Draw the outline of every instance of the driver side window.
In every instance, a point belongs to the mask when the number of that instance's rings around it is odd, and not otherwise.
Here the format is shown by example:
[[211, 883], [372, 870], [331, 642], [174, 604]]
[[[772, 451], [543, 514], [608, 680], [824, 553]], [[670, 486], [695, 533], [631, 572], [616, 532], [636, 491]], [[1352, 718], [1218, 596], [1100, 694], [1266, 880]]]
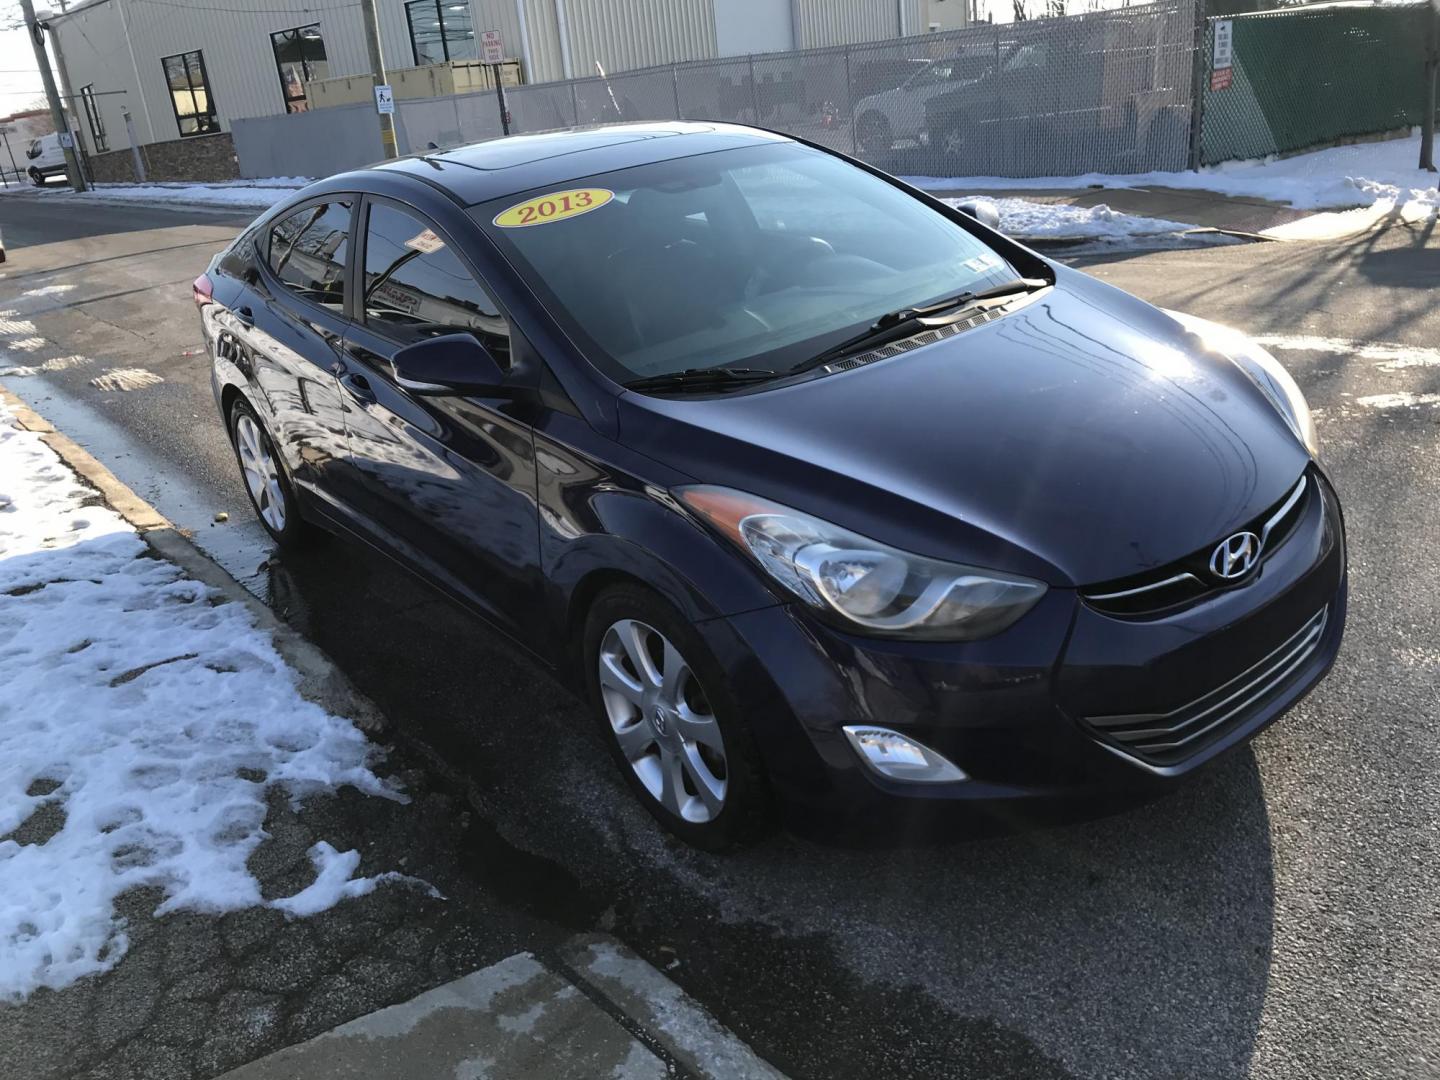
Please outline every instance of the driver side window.
[[476, 335], [502, 366], [509, 362], [509, 327], [495, 302], [437, 231], [422, 219], [386, 203], [371, 203], [366, 229], [363, 308], [365, 324], [374, 331], [406, 344], [434, 336], [467, 332]]
[[287, 288], [301, 297], [338, 313], [344, 310], [344, 278], [352, 204], [349, 200], [309, 206], [282, 219], [269, 230], [268, 266]]

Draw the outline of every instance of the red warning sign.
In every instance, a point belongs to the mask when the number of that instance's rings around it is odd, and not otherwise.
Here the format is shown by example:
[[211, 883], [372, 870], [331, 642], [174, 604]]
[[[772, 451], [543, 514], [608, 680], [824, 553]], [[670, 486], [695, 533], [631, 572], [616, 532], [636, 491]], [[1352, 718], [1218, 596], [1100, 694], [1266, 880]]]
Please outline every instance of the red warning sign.
[[1227, 67], [1211, 71], [1210, 90], [1213, 92], [1228, 89], [1231, 85], [1233, 68]]

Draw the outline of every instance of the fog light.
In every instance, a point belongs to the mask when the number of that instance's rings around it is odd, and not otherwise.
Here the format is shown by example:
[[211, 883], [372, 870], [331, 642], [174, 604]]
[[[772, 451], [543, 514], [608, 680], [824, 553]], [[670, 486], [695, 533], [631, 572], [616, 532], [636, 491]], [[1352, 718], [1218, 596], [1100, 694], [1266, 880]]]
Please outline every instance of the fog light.
[[844, 727], [843, 731], [864, 762], [875, 771], [889, 778], [911, 782], [936, 783], [962, 781], [969, 779], [964, 772], [941, 755], [920, 743], [890, 729], [857, 725]]

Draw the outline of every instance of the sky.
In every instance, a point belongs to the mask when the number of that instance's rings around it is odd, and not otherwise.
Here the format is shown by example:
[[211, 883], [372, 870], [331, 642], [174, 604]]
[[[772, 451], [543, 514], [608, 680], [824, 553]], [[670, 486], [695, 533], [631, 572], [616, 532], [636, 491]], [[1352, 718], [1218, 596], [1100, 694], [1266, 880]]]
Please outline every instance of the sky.
[[[35, 100], [43, 98], [43, 91], [29, 40], [23, 27], [12, 30], [0, 30], [0, 116], [29, 106]], [[0, 27], [9, 26], [20, 21], [19, 5], [13, 0], [0, 0]]]

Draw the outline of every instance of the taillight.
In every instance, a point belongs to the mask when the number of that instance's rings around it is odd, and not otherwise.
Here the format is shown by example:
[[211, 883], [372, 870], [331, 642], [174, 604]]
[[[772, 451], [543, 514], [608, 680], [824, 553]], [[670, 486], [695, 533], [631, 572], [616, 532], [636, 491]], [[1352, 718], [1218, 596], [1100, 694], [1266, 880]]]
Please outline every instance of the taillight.
[[213, 288], [212, 283], [207, 274], [203, 273], [194, 280], [192, 287], [192, 295], [197, 308], [202, 308], [206, 305], [213, 302]]

